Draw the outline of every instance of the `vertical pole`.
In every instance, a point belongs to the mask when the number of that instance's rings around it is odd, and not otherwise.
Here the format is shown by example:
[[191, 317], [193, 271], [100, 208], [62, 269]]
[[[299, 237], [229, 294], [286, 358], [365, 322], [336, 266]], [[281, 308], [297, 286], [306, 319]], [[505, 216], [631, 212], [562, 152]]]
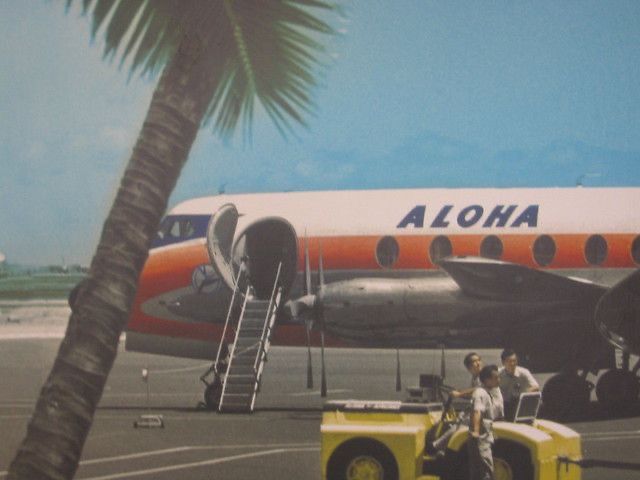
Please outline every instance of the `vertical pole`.
[[[147, 412], [150, 413], [150, 384], [149, 379], [147, 376], [146, 384], [147, 396], [146, 394]], [[148, 367], [147, 370], [148, 372]]]
[[310, 332], [311, 327], [310, 322], [311, 321], [305, 320], [305, 325], [307, 345], [307, 354], [308, 352], [307, 361], [307, 389], [313, 389], [313, 384], [312, 363], [311, 348], [310, 341], [311, 343]]
[[320, 332], [321, 338], [321, 397], [324, 398], [327, 396], [327, 384], [326, 380], [325, 361], [325, 355], [324, 348], [325, 346], [324, 325]]
[[399, 350], [397, 347], [396, 352], [396, 362], [397, 366], [396, 373], [396, 390], [397, 392], [401, 391], [402, 388], [401, 383], [401, 376], [400, 355]]

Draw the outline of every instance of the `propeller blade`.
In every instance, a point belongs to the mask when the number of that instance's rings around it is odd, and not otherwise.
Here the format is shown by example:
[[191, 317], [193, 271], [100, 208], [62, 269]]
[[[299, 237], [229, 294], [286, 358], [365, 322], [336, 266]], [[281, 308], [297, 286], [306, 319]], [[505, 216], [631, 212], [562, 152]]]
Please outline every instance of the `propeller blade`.
[[309, 250], [308, 239], [305, 232], [304, 243], [304, 269], [305, 279], [304, 292], [306, 296], [312, 294], [310, 262], [309, 255]]
[[441, 346], [441, 362], [440, 375], [443, 381], [446, 377], [446, 372], [445, 347], [443, 343]]
[[310, 335], [311, 325], [311, 321], [305, 321], [306, 339], [308, 353], [307, 362], [307, 389], [313, 389], [313, 379], [312, 369], [311, 346], [311, 340]]
[[399, 349], [396, 349], [396, 361], [397, 365], [396, 374], [396, 390], [397, 392], [401, 391], [402, 388], [401, 383], [401, 375], [400, 356]]
[[321, 324], [321, 329], [320, 333], [321, 337], [321, 397], [324, 398], [327, 396], [326, 367], [325, 369], [325, 342], [324, 321]]
[[319, 249], [318, 270], [318, 289], [322, 289], [322, 288], [325, 284], [324, 272], [323, 261], [322, 246], [320, 241], [319, 244]]

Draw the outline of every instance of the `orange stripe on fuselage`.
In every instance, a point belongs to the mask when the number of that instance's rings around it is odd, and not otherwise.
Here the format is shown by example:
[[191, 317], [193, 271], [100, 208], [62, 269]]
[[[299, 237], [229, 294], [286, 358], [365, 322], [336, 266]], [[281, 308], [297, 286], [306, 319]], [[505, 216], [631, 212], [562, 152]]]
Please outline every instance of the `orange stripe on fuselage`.
[[[324, 269], [329, 270], [380, 270], [376, 257], [376, 245], [383, 236], [360, 236], [336, 237], [313, 238], [308, 240], [311, 269], [317, 269], [320, 250], [322, 251]], [[429, 257], [429, 248], [435, 236], [417, 235], [395, 236], [399, 246], [399, 257], [391, 269], [431, 269], [436, 268]], [[556, 245], [556, 251], [553, 261], [545, 268], [597, 268], [587, 262], [584, 253], [585, 244], [591, 235], [585, 234], [557, 234], [551, 235]], [[507, 234], [497, 236], [503, 242], [503, 253], [501, 260], [519, 264], [533, 268], [540, 268], [533, 257], [533, 244], [540, 235]], [[608, 245], [607, 259], [597, 267], [612, 268], [632, 268], [636, 266], [631, 256], [631, 245], [637, 234], [602, 234]], [[451, 235], [446, 237], [452, 242], [453, 255], [479, 256], [481, 243], [486, 236], [482, 235]], [[298, 263], [300, 271], [304, 264], [304, 239], [299, 239]]]

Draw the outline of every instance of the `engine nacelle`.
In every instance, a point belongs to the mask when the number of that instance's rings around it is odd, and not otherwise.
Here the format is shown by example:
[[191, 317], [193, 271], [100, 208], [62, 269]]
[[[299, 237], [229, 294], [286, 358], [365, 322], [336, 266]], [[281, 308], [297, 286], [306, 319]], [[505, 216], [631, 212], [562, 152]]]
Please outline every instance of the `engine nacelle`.
[[602, 297], [597, 305], [595, 315], [596, 327], [611, 344], [631, 354], [640, 354], [640, 270], [637, 270], [612, 288]]

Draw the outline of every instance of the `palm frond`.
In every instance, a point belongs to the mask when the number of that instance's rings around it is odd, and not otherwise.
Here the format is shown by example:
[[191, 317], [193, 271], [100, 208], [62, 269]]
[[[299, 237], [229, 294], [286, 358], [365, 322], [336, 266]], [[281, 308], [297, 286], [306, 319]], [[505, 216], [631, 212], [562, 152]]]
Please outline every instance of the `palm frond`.
[[285, 135], [293, 130], [294, 124], [305, 126], [305, 116], [313, 113], [312, 91], [315, 87], [318, 70], [326, 64], [328, 57], [322, 42], [335, 33], [330, 23], [339, 9], [333, 2], [320, 0], [76, 0], [82, 2], [83, 11], [91, 16], [93, 36], [104, 30], [105, 41], [104, 55], [109, 61], [119, 56], [121, 65], [130, 64], [130, 74], [155, 75], [174, 57], [184, 36], [197, 33], [203, 44], [205, 70], [215, 86], [212, 98], [203, 100], [208, 104], [205, 122], [223, 137], [231, 137], [241, 122], [245, 136], [249, 136], [257, 97], [278, 129]]

